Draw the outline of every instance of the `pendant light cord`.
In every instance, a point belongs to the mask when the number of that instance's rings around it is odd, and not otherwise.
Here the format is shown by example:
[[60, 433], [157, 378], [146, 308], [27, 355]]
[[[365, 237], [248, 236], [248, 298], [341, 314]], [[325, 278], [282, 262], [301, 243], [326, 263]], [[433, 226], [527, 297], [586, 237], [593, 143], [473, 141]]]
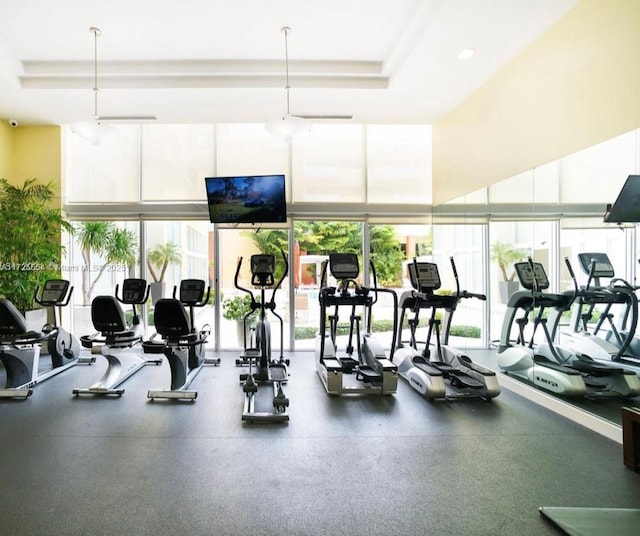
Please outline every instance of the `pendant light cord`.
[[285, 50], [285, 65], [286, 83], [285, 87], [286, 93], [286, 115], [290, 117], [290, 89], [291, 89], [289, 81], [289, 68], [288, 45], [288, 35], [291, 30], [290, 27], [285, 26], [280, 29], [284, 32]]
[[98, 37], [101, 33], [100, 29], [96, 27], [91, 27], [90, 30], [94, 35], [94, 85], [93, 89], [94, 95], [94, 119], [98, 120], [98, 95], [99, 91], [98, 84], [98, 44], [97, 46]]

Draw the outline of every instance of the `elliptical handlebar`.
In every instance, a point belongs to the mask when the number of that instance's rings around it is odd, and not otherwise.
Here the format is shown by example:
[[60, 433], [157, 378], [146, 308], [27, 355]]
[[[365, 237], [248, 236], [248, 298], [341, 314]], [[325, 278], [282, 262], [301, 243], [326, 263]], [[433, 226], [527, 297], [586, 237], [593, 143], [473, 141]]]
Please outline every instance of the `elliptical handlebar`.
[[462, 299], [466, 299], [475, 298], [482, 301], [486, 301], [487, 298], [485, 294], [479, 293], [475, 293], [464, 290], [460, 290], [459, 276], [455, 262], [454, 257], [450, 255], [450, 262], [456, 285], [456, 293], [455, 295], [458, 300]]
[[239, 284], [239, 277], [241, 266], [242, 266], [243, 258], [241, 255], [238, 259], [236, 270], [234, 277], [234, 285], [237, 289], [245, 292], [251, 295], [253, 295], [252, 294], [251, 290], [243, 287]]
[[591, 259], [586, 288], [588, 290], [594, 277], [595, 272], [596, 270], [596, 266], [597, 262], [596, 259]]
[[453, 256], [450, 256], [450, 262], [454, 277], [456, 286], [456, 297], [461, 297], [461, 293], [458, 274], [455, 262]]
[[378, 293], [377, 274], [374, 262], [370, 259], [369, 263], [370, 265], [372, 275], [373, 279], [373, 286], [374, 296], [370, 304], [370, 305], [374, 305], [377, 302], [378, 298]]
[[629, 282], [621, 278], [613, 278], [610, 282], [608, 288], [612, 289], [621, 288], [634, 291], [638, 289], [638, 287], [630, 284]]
[[532, 292], [535, 293], [540, 292], [540, 286], [537, 275], [536, 274], [533, 260], [531, 256], [527, 256], [527, 262], [529, 266], [532, 273]]
[[570, 261], [568, 257], [566, 255], [564, 258], [565, 264], [567, 268], [571, 278], [573, 282], [575, 293], [577, 295], [579, 289], [578, 287], [577, 280]]

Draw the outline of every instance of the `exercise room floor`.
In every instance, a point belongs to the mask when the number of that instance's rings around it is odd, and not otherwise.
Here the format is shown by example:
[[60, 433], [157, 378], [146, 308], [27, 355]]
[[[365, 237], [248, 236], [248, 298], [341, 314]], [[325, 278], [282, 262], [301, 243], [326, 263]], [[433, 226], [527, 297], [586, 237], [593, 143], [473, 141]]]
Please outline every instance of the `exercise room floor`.
[[490, 404], [477, 400], [427, 403], [401, 379], [395, 397], [357, 396], [334, 398], [327, 396], [315, 370], [313, 353], [291, 354], [291, 377], [286, 391], [291, 401], [289, 424], [242, 424], [243, 397], [232, 353], [221, 353], [222, 365], [204, 368], [191, 386], [200, 392], [196, 402], [147, 401], [147, 389], [168, 386], [169, 364], [145, 367], [124, 384], [126, 391], [122, 398], [73, 398], [71, 389], [90, 385], [101, 376], [107, 362], [100, 356], [94, 365], [76, 367], [35, 387], [32, 397], [24, 401], [0, 400], [0, 504], [2, 508], [1, 534], [12, 535], [309, 535], [493, 535], [542, 536], [560, 533], [537, 513], [540, 506], [640, 508], [640, 476], [622, 465], [622, 446], [506, 390]]

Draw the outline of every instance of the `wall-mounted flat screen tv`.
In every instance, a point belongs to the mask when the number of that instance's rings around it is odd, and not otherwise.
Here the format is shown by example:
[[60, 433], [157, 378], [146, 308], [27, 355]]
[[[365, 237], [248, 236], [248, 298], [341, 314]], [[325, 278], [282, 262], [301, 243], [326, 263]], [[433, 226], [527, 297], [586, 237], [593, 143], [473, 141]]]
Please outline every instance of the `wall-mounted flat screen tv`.
[[285, 176], [281, 174], [276, 175], [261, 175], [222, 177], [206, 177], [205, 182], [209, 215], [211, 223], [226, 223], [230, 224], [239, 223], [286, 223], [286, 207]]

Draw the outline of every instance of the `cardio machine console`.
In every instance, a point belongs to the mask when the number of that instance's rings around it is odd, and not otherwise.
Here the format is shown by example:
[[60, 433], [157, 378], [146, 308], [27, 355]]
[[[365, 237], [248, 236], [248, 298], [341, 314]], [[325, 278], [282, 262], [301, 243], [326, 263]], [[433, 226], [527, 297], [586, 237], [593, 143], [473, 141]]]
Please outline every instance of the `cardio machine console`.
[[126, 304], [139, 304], [144, 301], [147, 288], [147, 283], [145, 279], [135, 278], [126, 278], [122, 284], [122, 297], [121, 301]]
[[420, 292], [434, 291], [441, 287], [441, 282], [437, 265], [435, 263], [427, 262], [414, 262], [408, 265], [410, 280], [413, 287]]
[[49, 280], [45, 282], [40, 302], [45, 305], [60, 305], [64, 300], [68, 291], [69, 285], [69, 281], [65, 280], [58, 279], [54, 280]]
[[[580, 265], [585, 274], [590, 275], [596, 278], [613, 278], [615, 274], [610, 259], [606, 253], [579, 253], [578, 257]], [[595, 266], [592, 274], [592, 265], [595, 260]]]
[[359, 273], [359, 264], [357, 254], [353, 253], [337, 253], [335, 254], [330, 254], [329, 259], [329, 265], [332, 276], [338, 280], [347, 279], [354, 279], [358, 277]]
[[180, 293], [179, 298], [180, 302], [186, 305], [192, 305], [198, 303], [203, 299], [205, 288], [205, 281], [198, 279], [183, 279], [180, 284]]
[[542, 264], [537, 262], [533, 263], [525, 262], [519, 262], [514, 264], [514, 268], [521, 284], [526, 290], [541, 290], [549, 288], [550, 284], [546, 273]]
[[268, 254], [253, 254], [251, 258], [250, 266], [252, 275], [252, 285], [264, 287], [271, 286], [274, 284], [275, 261], [275, 256]]

